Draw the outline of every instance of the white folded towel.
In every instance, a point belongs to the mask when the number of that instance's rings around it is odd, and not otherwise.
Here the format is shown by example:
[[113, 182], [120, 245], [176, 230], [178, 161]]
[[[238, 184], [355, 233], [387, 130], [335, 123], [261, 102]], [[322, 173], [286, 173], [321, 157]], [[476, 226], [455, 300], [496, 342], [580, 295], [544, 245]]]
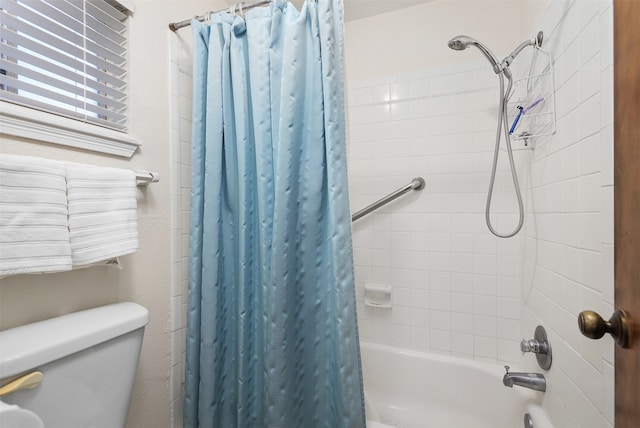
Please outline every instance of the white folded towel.
[[66, 168], [70, 239], [73, 265], [80, 266], [135, 252], [138, 248], [137, 204], [136, 197], [136, 179], [134, 171], [121, 169], [98, 167], [71, 163], [67, 163]]
[[67, 216], [67, 201], [64, 163], [40, 158], [1, 154], [0, 159], [0, 276], [24, 273], [62, 271], [71, 269], [72, 265]]

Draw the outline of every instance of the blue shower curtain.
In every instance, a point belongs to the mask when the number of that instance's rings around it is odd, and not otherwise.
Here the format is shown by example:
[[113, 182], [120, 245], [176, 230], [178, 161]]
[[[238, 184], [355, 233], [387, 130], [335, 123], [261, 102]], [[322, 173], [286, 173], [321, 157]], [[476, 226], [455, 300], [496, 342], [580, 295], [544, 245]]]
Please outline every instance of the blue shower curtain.
[[184, 414], [185, 427], [233, 427], [332, 428], [365, 426], [361, 369], [356, 319], [351, 236], [346, 169], [343, 76], [343, 21], [341, 0], [307, 0], [299, 12], [290, 4], [277, 0], [268, 6], [247, 11], [244, 18], [226, 13], [211, 15], [209, 23], [192, 22], [194, 37], [194, 103], [189, 290]]

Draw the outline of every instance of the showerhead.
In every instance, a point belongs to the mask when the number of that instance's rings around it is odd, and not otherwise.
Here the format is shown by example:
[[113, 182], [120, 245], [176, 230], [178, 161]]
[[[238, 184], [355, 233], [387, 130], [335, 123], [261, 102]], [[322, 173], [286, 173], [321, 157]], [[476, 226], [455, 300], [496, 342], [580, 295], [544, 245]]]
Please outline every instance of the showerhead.
[[503, 69], [495, 56], [491, 52], [488, 48], [478, 41], [470, 37], [463, 35], [459, 35], [449, 40], [448, 45], [451, 49], [460, 51], [466, 49], [470, 44], [478, 48], [490, 62], [496, 74], [500, 73]]
[[460, 35], [462, 36], [457, 36], [450, 40], [449, 39], [448, 45], [451, 49], [460, 51], [466, 49], [470, 43], [471, 43], [475, 40], [465, 36]]

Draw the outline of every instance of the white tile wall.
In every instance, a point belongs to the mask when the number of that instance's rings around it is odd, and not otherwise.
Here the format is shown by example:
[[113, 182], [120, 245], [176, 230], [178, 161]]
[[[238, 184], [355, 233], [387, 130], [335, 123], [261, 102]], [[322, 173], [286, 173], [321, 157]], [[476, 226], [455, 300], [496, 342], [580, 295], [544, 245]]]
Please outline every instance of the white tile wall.
[[171, 162], [172, 210], [171, 214], [172, 224], [172, 274], [171, 321], [172, 359], [171, 384], [171, 410], [173, 428], [182, 428], [186, 321], [186, 313], [188, 278], [188, 255], [191, 159], [192, 77], [192, 56], [190, 38], [184, 38], [176, 33], [170, 33], [171, 101], [172, 115]]
[[[581, 336], [577, 328], [576, 315], [584, 309], [593, 309], [609, 315], [612, 311], [613, 297], [613, 154], [612, 137], [613, 109], [612, 5], [610, 0], [554, 1], [540, 23], [551, 51], [556, 60], [556, 80], [558, 107], [558, 132], [554, 137], [539, 142], [531, 164], [531, 179], [528, 191], [528, 212], [524, 259], [523, 332], [532, 331], [538, 323], [545, 325], [550, 335], [554, 353], [553, 365], [547, 376], [549, 388], [545, 396], [544, 404], [555, 426], [613, 426], [613, 345], [610, 339], [591, 341]], [[536, 367], [527, 359], [530, 369]]]
[[[557, 134], [537, 140], [534, 153], [518, 151], [517, 160], [521, 186], [525, 191], [527, 216], [524, 230], [514, 239], [504, 240], [490, 236], [482, 219], [496, 122], [496, 79], [483, 63], [457, 67], [441, 66], [404, 76], [386, 76], [365, 82], [349, 81], [350, 158], [351, 204], [355, 211], [421, 174], [427, 182], [427, 189], [409, 195], [353, 225], [359, 321], [363, 340], [494, 362], [508, 361], [539, 372], [532, 355], [521, 356], [517, 341], [532, 335], [536, 325], [543, 324], [548, 330], [554, 350], [554, 365], [546, 374], [549, 386], [542, 403], [556, 426], [613, 426], [613, 344], [609, 338], [590, 342], [578, 333], [576, 315], [588, 307], [609, 315], [613, 309], [613, 33], [611, 0], [553, 0], [532, 34], [541, 29], [545, 32], [545, 47], [555, 58]], [[493, 215], [500, 229], [508, 230], [515, 222], [513, 193], [505, 162], [501, 162]], [[364, 307], [364, 284], [370, 282], [393, 285], [393, 309]], [[526, 64], [526, 51], [519, 61]]]
[[[403, 76], [388, 76], [373, 82], [349, 82], [350, 154], [349, 167], [352, 210], [356, 210], [409, 182], [415, 176], [422, 176], [427, 182], [424, 190], [410, 194], [354, 224], [355, 263], [360, 331], [362, 340], [496, 362], [517, 360], [519, 349], [520, 293], [523, 235], [503, 241], [490, 234], [484, 222], [484, 208], [494, 144], [498, 97], [496, 77], [484, 61], [452, 67], [439, 67], [413, 74], [405, 81]], [[492, 217], [499, 230], [512, 229], [517, 222], [515, 196], [504, 151], [500, 159]], [[393, 286], [393, 309], [364, 307], [364, 284], [371, 282]], [[521, 167], [531, 155], [527, 150], [517, 151], [516, 158]]]

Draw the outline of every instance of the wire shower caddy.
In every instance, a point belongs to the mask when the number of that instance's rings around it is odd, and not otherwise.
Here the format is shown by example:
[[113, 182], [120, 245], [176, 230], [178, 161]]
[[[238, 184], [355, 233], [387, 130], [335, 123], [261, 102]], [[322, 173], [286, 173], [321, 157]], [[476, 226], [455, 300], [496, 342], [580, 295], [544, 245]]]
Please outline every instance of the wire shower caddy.
[[522, 78], [514, 79], [512, 94], [507, 104], [507, 113], [511, 140], [524, 140], [525, 147], [530, 147], [530, 142], [533, 138], [552, 135], [556, 133], [556, 111], [554, 65], [551, 54], [540, 48], [535, 48], [527, 76]]

